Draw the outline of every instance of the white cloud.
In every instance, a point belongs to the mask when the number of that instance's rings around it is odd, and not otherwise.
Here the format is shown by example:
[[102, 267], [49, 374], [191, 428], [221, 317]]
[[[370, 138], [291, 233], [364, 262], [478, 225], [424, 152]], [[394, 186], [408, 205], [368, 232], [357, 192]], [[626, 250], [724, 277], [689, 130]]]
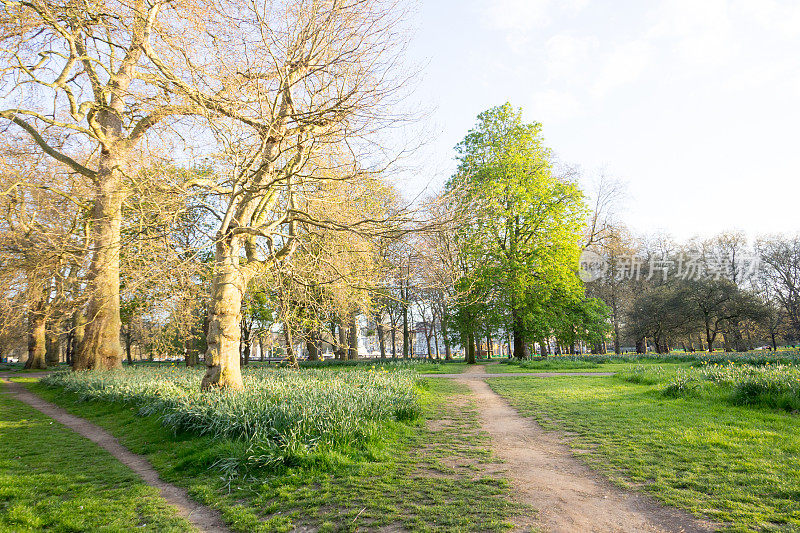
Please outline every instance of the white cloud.
[[682, 63], [700, 66], [719, 65], [737, 57], [739, 46], [731, 19], [730, 1], [726, 0], [665, 0], [649, 15], [653, 23], [647, 35], [649, 40], [664, 40], [666, 47], [677, 53]]
[[551, 22], [550, 11], [551, 0], [490, 0], [483, 10], [488, 26], [494, 29], [509, 31], [522, 31], [526, 32], [536, 27], [545, 26]]
[[550, 38], [545, 45], [547, 60], [546, 66], [549, 80], [562, 79], [568, 79], [572, 81], [584, 77], [585, 66], [589, 59], [591, 52], [597, 48], [598, 42], [594, 37], [578, 37], [565, 33], [561, 33]]
[[614, 50], [606, 59], [599, 75], [592, 86], [591, 91], [595, 96], [602, 97], [610, 91], [638, 80], [650, 63], [653, 54], [651, 46], [646, 41], [638, 40], [628, 42], [618, 46]]
[[800, 3], [795, 0], [790, 0], [781, 2], [776, 0], [736, 0], [734, 7], [736, 11], [741, 12], [748, 21], [754, 21], [770, 32], [787, 39], [796, 40], [800, 32]]
[[552, 23], [554, 17], [563, 13], [574, 15], [583, 10], [589, 4], [589, 0], [482, 0], [479, 9], [484, 25], [491, 29], [506, 32], [506, 41], [515, 52], [521, 52], [523, 46], [529, 43], [534, 29], [545, 27]]
[[582, 113], [582, 106], [578, 100], [570, 93], [556, 91], [551, 89], [532, 94], [532, 103], [530, 107], [533, 119], [541, 122], [545, 125], [556, 123], [576, 117]]

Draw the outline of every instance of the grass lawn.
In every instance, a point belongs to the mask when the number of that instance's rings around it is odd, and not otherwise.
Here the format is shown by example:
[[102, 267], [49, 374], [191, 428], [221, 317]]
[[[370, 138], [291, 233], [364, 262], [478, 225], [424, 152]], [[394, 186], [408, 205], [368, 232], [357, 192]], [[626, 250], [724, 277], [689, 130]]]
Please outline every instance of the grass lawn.
[[58, 366], [50, 367], [47, 369], [24, 369], [24, 363], [0, 363], [0, 372], [15, 372], [27, 374], [29, 373], [33, 374], [41, 372], [45, 372], [59, 369], [60, 368], [67, 368], [66, 365], [60, 364]]
[[0, 531], [131, 531], [177, 532], [192, 530], [189, 523], [177, 516], [160, 496], [157, 489], [147, 486], [130, 470], [98, 446], [7, 394], [0, 393]]
[[411, 531], [505, 531], [516, 514], [532, 512], [510, 502], [510, 490], [505, 481], [492, 473], [495, 466], [487, 451], [487, 437], [478, 430], [476, 407], [469, 400], [465, 386], [450, 382], [428, 382], [421, 394], [423, 418], [414, 423], [391, 422], [387, 424], [384, 436], [356, 450], [343, 450], [303, 464], [227, 474], [215, 463], [229, 451], [232, 455], [239, 446], [229, 441], [174, 432], [163, 426], [158, 417], [140, 417], [131, 406], [123, 403], [103, 401], [79, 402], [76, 394], [35, 384], [28, 385], [30, 389], [50, 401], [109, 430], [131, 451], [145, 455], [164, 479], [186, 487], [195, 499], [219, 509], [234, 529], [241, 531], [292, 531], [295, 527], [312, 526], [324, 531], [353, 531], [384, 526], [398, 526]]
[[551, 357], [543, 360], [511, 361], [504, 359], [500, 363], [487, 368], [487, 372], [494, 373], [556, 372], [619, 372], [630, 369], [632, 365], [641, 366], [661, 366], [666, 369], [677, 368], [688, 368], [691, 363], [687, 362], [661, 362], [645, 359], [637, 363], [623, 362], [615, 362], [599, 363], [591, 361], [564, 359], [556, 357]]
[[650, 493], [670, 504], [727, 524], [729, 531], [800, 530], [800, 416], [783, 411], [732, 405], [721, 392], [716, 396], [669, 398], [660, 393], [660, 385], [631, 384], [618, 377], [564, 377], [545, 380], [521, 377], [512, 379], [496, 378], [488, 380], [491, 387], [525, 415], [535, 417], [546, 429], [565, 430], [574, 436], [569, 442], [587, 462], [605, 473], [616, 483]]

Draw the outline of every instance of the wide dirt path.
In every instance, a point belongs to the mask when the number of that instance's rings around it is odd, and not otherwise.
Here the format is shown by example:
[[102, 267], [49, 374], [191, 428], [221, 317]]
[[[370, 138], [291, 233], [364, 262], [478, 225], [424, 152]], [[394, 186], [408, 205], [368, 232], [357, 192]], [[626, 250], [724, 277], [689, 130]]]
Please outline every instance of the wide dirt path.
[[[131, 452], [120, 444], [110, 433], [86, 420], [73, 415], [61, 408], [44, 400], [30, 392], [21, 385], [10, 381], [4, 377], [0, 377], [7, 391], [21, 401], [48, 416], [86, 438], [97, 444], [136, 473], [145, 483], [159, 489], [161, 496], [176, 509], [179, 515], [185, 518], [202, 532], [229, 532], [218, 512], [192, 500], [184, 489], [163, 481], [145, 458]], [[18, 377], [33, 377], [23, 374]]]
[[[503, 461], [508, 470], [504, 474], [510, 481], [518, 499], [538, 509], [538, 516], [542, 529], [553, 532], [679, 532], [714, 531], [714, 525], [697, 519], [685, 512], [666, 506], [647, 496], [627, 491], [613, 485], [573, 456], [571, 451], [556, 434], [544, 432], [534, 421], [521, 416], [501, 397], [492, 390], [483, 379], [498, 374], [487, 374], [484, 365], [470, 366], [465, 373], [454, 377], [467, 385], [476, 396], [482, 427], [491, 437], [493, 453]], [[514, 377], [522, 374], [499, 374], [503, 377]]]

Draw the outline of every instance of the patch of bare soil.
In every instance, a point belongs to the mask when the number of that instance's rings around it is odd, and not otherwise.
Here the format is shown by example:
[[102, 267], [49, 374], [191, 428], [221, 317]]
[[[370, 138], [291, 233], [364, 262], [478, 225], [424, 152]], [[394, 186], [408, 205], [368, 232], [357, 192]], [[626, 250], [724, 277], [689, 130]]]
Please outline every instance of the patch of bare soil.
[[645, 495], [630, 492], [614, 486], [576, 458], [558, 435], [544, 432], [535, 422], [521, 416], [481, 379], [475, 379], [485, 368], [477, 365], [468, 369], [471, 375], [465, 376], [463, 380], [474, 393], [478, 404], [482, 429], [490, 435], [494, 454], [503, 461], [506, 468], [505, 475], [509, 480], [519, 501], [537, 509], [539, 526], [548, 532], [688, 532], [713, 531], [716, 525], [698, 519], [683, 511], [668, 507]]
[[59, 407], [46, 401], [25, 389], [22, 385], [3, 379], [6, 389], [19, 400], [48, 416], [98, 445], [131, 469], [147, 484], [157, 488], [164, 499], [177, 510], [178, 514], [186, 519], [201, 532], [229, 532], [217, 511], [193, 501], [184, 489], [161, 480], [155, 470], [145, 458], [131, 452], [120, 444], [110, 433], [86, 420], [71, 414]]

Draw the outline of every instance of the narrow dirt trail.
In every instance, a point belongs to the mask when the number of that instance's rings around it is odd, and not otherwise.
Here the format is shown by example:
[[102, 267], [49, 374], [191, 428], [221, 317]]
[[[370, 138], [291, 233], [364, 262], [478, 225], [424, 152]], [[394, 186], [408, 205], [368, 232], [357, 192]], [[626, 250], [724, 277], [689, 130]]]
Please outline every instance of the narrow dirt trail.
[[534, 421], [521, 416], [480, 378], [489, 377], [484, 366], [473, 366], [457, 379], [466, 384], [476, 396], [482, 427], [491, 437], [493, 453], [503, 461], [507, 470], [504, 474], [510, 481], [517, 498], [538, 510], [539, 523], [544, 530], [552, 532], [687, 532], [714, 531], [715, 525], [699, 520], [683, 511], [668, 507], [644, 495], [626, 491], [613, 485], [573, 456], [571, 451], [556, 434], [544, 432]]
[[69, 413], [65, 410], [42, 399], [29, 391], [23, 386], [1, 377], [5, 390], [16, 398], [100, 446], [136, 473], [145, 483], [158, 489], [162, 497], [177, 510], [178, 514], [188, 520], [194, 527], [203, 532], [216, 533], [225, 533], [229, 532], [218, 512], [192, 500], [184, 489], [161, 480], [155, 470], [145, 458], [131, 452], [120, 444], [115, 437], [95, 424]]

